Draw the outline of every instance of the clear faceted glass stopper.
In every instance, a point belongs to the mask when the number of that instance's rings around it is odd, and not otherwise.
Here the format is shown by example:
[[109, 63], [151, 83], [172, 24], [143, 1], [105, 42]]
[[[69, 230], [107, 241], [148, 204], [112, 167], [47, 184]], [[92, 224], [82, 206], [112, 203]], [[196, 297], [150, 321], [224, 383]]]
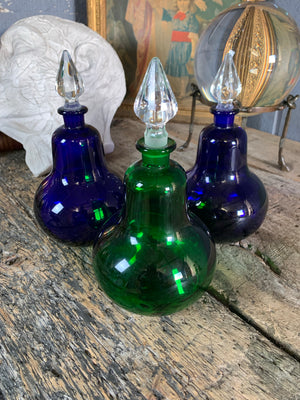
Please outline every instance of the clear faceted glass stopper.
[[216, 99], [218, 103], [217, 105], [217, 109], [234, 109], [233, 102], [241, 92], [242, 88], [241, 82], [238, 75], [233, 59], [235, 52], [231, 49], [225, 56], [212, 84], [210, 89], [211, 93]]
[[168, 135], [164, 125], [177, 114], [178, 107], [177, 102], [166, 75], [159, 58], [154, 57], [150, 62], [142, 83], [134, 103], [134, 113], [146, 124], [145, 137], [145, 146], [153, 148], [162, 148], [166, 146], [168, 141]]
[[73, 108], [80, 107], [78, 100], [79, 96], [83, 93], [84, 87], [82, 79], [76, 68], [74, 63], [68, 51], [64, 49], [61, 59], [56, 81], [56, 89], [59, 95], [65, 99], [65, 108]]

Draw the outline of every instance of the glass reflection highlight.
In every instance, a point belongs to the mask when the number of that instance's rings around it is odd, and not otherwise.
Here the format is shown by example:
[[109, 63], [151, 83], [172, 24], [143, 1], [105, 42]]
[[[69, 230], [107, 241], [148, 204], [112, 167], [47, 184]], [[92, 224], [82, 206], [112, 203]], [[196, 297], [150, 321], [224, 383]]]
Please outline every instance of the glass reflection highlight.
[[[142, 152], [142, 159], [129, 167], [125, 174], [126, 202], [123, 219], [112, 229], [102, 232], [94, 249], [93, 266], [101, 288], [110, 298], [122, 307], [132, 312], [147, 315], [165, 315], [181, 310], [198, 299], [207, 288], [212, 279], [215, 266], [215, 247], [205, 230], [192, 224], [186, 212], [186, 175], [181, 166], [169, 158], [169, 153], [175, 149], [175, 142], [168, 138], [168, 147], [163, 150], [145, 148], [143, 138], [137, 144], [138, 150]], [[143, 184], [144, 191], [136, 191], [137, 181]]]
[[192, 169], [187, 172], [188, 208], [204, 222], [216, 242], [233, 242], [241, 240], [256, 231], [262, 223], [266, 215], [268, 204], [267, 194], [263, 184], [257, 176], [248, 169], [247, 162], [247, 136], [244, 130], [234, 124], [234, 116], [238, 110], [223, 112], [212, 109], [214, 116], [214, 123], [205, 128], [201, 133], [199, 139], [196, 161]]

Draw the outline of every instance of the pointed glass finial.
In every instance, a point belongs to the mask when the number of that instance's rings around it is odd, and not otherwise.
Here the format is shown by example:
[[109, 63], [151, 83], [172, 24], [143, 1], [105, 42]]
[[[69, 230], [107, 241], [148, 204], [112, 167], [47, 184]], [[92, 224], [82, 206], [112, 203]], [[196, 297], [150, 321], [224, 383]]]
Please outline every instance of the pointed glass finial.
[[233, 102], [241, 92], [242, 87], [233, 59], [235, 52], [231, 49], [225, 56], [223, 61], [218, 71], [212, 84], [210, 89], [212, 95], [216, 98], [218, 103], [216, 108], [219, 110], [230, 110], [234, 108]]
[[65, 99], [65, 103], [64, 108], [71, 109], [75, 109], [81, 107], [78, 101], [79, 96], [83, 93], [84, 89], [83, 82], [81, 77], [77, 70], [73, 61], [68, 51], [64, 49], [61, 59], [56, 81], [56, 89], [59, 95]]
[[145, 146], [152, 148], [162, 148], [167, 146], [168, 138], [168, 134], [165, 127], [165, 124], [176, 115], [178, 108], [177, 102], [159, 58], [154, 57], [150, 62], [142, 83], [134, 103], [134, 112], [146, 125], [146, 129], [144, 134], [145, 142]]

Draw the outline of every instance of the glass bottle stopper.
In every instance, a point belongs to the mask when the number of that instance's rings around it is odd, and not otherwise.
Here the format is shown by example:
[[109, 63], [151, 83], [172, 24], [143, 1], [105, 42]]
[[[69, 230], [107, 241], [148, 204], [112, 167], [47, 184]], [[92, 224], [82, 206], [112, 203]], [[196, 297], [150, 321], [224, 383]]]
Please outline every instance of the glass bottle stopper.
[[221, 65], [213, 81], [210, 89], [211, 93], [217, 100], [217, 104], [216, 109], [223, 111], [230, 110], [234, 109], [233, 101], [235, 100], [242, 90], [242, 87], [233, 59], [235, 52], [231, 49], [225, 56]]
[[146, 129], [144, 135], [145, 146], [151, 148], [163, 148], [167, 146], [168, 138], [168, 134], [165, 127], [166, 123], [176, 115], [178, 108], [177, 102], [159, 58], [154, 57], [150, 62], [141, 86], [134, 103], [134, 111], [138, 118], [142, 120], [146, 125]]
[[68, 51], [64, 50], [62, 54], [59, 69], [57, 74], [56, 83], [56, 90], [59, 95], [65, 99], [65, 103], [63, 108], [66, 110], [76, 110], [82, 108], [78, 101], [78, 99], [84, 91], [84, 87], [82, 79], [76, 68], [74, 63]]

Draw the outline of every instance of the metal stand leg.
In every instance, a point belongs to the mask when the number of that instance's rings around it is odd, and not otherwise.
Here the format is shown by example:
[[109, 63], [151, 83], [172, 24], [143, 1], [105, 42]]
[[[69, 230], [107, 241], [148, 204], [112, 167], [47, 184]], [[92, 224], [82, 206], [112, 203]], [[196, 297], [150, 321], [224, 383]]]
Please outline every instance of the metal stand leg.
[[288, 128], [289, 122], [290, 122], [291, 110], [296, 108], [296, 102], [299, 96], [298, 95], [294, 96], [290, 94], [284, 104], [288, 107], [288, 109], [282, 133], [279, 144], [278, 163], [280, 169], [286, 171], [290, 171], [289, 167], [286, 163], [284, 157], [282, 153], [283, 153], [284, 144]]
[[196, 105], [196, 100], [200, 98], [200, 92], [197, 86], [192, 84], [192, 90], [193, 90], [191, 94], [192, 98], [192, 106], [190, 123], [189, 128], [189, 134], [187, 139], [185, 143], [179, 147], [178, 146], [178, 151], [182, 151], [186, 148], [188, 147], [192, 137], [194, 125], [194, 121]]
[[[298, 95], [294, 96], [290, 94], [285, 101], [280, 104], [280, 107], [277, 107], [277, 110], [281, 110], [286, 107], [288, 107], [284, 125], [279, 144], [278, 160], [278, 164], [281, 170], [290, 171], [289, 167], [286, 163], [284, 158], [283, 153], [284, 144], [290, 120], [291, 114], [291, 110], [296, 109], [296, 102], [300, 96]], [[201, 100], [201, 94], [196, 84], [192, 84], [192, 92], [191, 94], [192, 98], [192, 102], [191, 117], [190, 121], [188, 138], [187, 139], [182, 146], [178, 147], [178, 151], [182, 151], [188, 147], [190, 143], [193, 134], [194, 124], [196, 105], [196, 100]], [[276, 111], [276, 107], [270, 108], [266, 110], [262, 107], [254, 109], [255, 111], [260, 110], [260, 112]], [[242, 123], [245, 124], [247, 119], [243, 117]], [[243, 111], [251, 112], [253, 109], [246, 110], [240, 109]]]

